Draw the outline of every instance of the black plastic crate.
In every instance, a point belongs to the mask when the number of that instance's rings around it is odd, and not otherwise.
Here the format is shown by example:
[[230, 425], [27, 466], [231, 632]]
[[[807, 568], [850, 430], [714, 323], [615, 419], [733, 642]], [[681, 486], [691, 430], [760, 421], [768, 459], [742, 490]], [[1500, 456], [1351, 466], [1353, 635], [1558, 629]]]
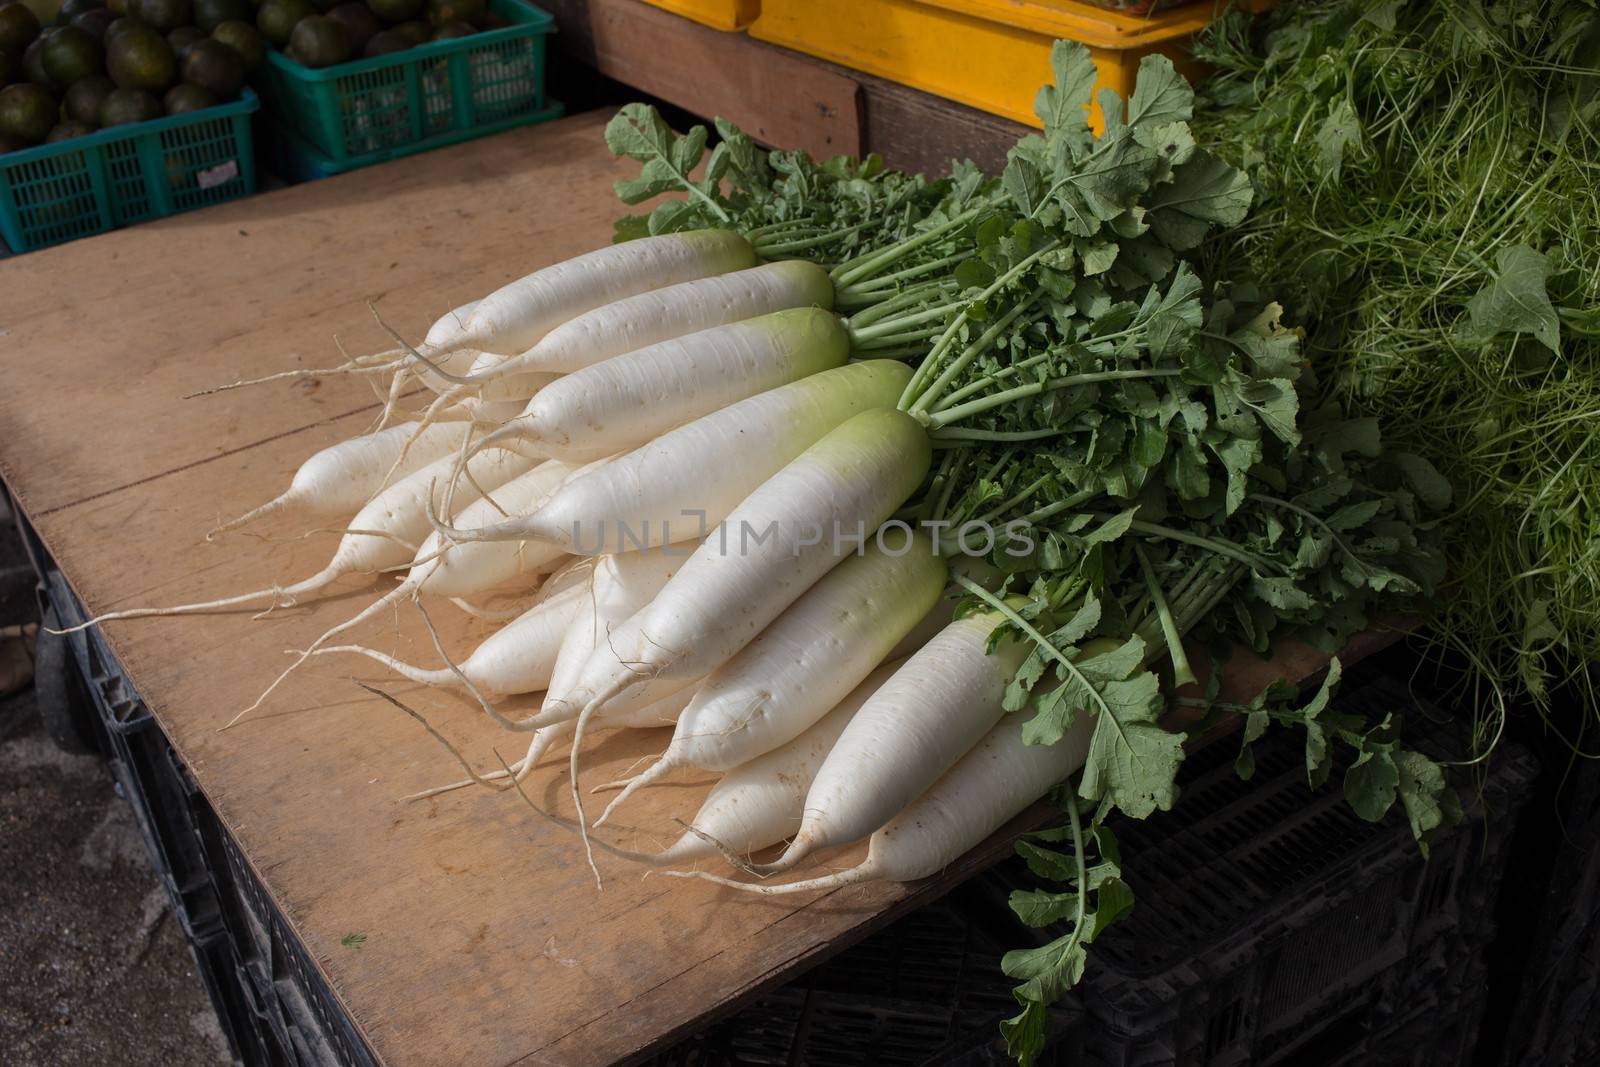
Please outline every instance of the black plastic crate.
[[[1356, 818], [1336, 787], [1314, 793], [1305, 786], [1301, 737], [1276, 730], [1256, 745], [1257, 772], [1247, 783], [1232, 770], [1237, 742], [1227, 738], [1190, 755], [1182, 772], [1183, 798], [1176, 810], [1143, 822], [1120, 819], [1116, 826], [1138, 902], [1135, 913], [1096, 942], [1082, 993], [1055, 1009], [1046, 1065], [1291, 1065], [1299, 1067], [1457, 1067], [1471, 1060], [1485, 989], [1484, 953], [1507, 837], [1536, 766], [1524, 751], [1504, 752], [1484, 787], [1494, 821], [1471, 820], [1438, 840], [1424, 863], [1400, 817], [1375, 825]], [[997, 1024], [1018, 1010], [998, 961], [1005, 950], [1056, 936], [1012, 921], [1004, 901], [1012, 888], [1034, 881], [1019, 861], [1010, 861], [825, 963], [790, 986], [759, 998], [734, 1016], [651, 1061], [654, 1067], [746, 1067], [875, 1064], [975, 1067], [1007, 1063]], [[1415, 699], [1395, 681], [1356, 674], [1336, 703], [1365, 713], [1404, 709], [1423, 736], [1412, 741], [1440, 756], [1448, 746], [1437, 708], [1414, 713]]]
[[[291, 932], [145, 705], [141, 701], [96, 627], [66, 635], [71, 664], [82, 684], [71, 688], [88, 703], [79, 715], [91, 740], [106, 760], [118, 791], [131, 805], [153, 863], [196, 960], [197, 968], [236, 1060], [251, 1067], [368, 1067], [377, 1061]], [[76, 625], [86, 618], [82, 607], [36, 535], [19, 515], [18, 522], [30, 560], [39, 574], [41, 617], [64, 626]]]
[[734, 1015], [649, 1061], [652, 1067], [779, 1067], [802, 1064], [831, 1067], [912, 1067], [959, 1062], [973, 1065], [1006, 1062], [996, 1036], [999, 1022], [1018, 1011], [1010, 992], [1013, 982], [1000, 971], [999, 960], [1005, 949], [998, 929], [991, 929], [992, 909], [959, 888], [947, 898], [920, 909], [777, 990], [764, 994]]
[[[1512, 722], [1524, 741], [1540, 753], [1544, 769], [1515, 842], [1498, 915], [1503, 933], [1496, 947], [1490, 989], [1493, 1004], [1503, 1006], [1488, 1013], [1482, 1067], [1522, 1067], [1527, 1064], [1580, 1067], [1600, 1062], [1600, 762], [1573, 757], [1566, 740], [1547, 730], [1533, 713], [1526, 710]], [[1581, 706], [1576, 695], [1558, 692], [1557, 705], [1572, 711], [1560, 722], [1569, 730], [1580, 720]], [[1588, 734], [1577, 738], [1585, 751], [1596, 748]]]
[[[1237, 743], [1226, 739], [1190, 755], [1183, 771], [1184, 794], [1176, 809], [1142, 822], [1119, 820], [1115, 823], [1137, 902], [1134, 914], [1096, 941], [1085, 981], [1074, 1001], [1081, 1018], [1068, 1034], [1070, 1061], [1090, 1067], [1231, 1067], [1237, 1065], [1320, 1067], [1349, 1063], [1458, 1064], [1470, 1062], [1485, 995], [1484, 962], [1508, 841], [1538, 766], [1529, 754], [1512, 746], [1500, 753], [1483, 784], [1482, 803], [1493, 815], [1486, 823], [1473, 802], [1467, 821], [1433, 843], [1431, 860], [1423, 861], [1399, 813], [1377, 825], [1359, 820], [1336, 787], [1313, 792], [1305, 784], [1301, 736], [1280, 730], [1257, 744], [1254, 779], [1241, 783], [1232, 768]], [[1436, 708], [1410, 712], [1416, 700], [1391, 678], [1379, 677], [1349, 686], [1336, 703], [1370, 715], [1403, 708], [1419, 729], [1413, 743], [1440, 756], [1451, 746]], [[1380, 1055], [1437, 1055], [1384, 1037], [1428, 1022], [1416, 1016], [1423, 1009], [1442, 1022], [1454, 1050], [1441, 1058], [1376, 1059]], [[995, 906], [1032, 876], [1014, 860], [983, 877]], [[1030, 931], [1042, 943], [1063, 931]]]

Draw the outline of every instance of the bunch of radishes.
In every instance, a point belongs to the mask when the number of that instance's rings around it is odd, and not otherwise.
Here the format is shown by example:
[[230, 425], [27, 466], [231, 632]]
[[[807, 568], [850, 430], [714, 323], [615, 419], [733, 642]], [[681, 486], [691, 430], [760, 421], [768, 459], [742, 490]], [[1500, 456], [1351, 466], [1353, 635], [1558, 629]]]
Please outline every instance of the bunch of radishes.
[[[1209, 206], [1170, 195], [1192, 154], [1169, 96], [1133, 98], [1166, 149], [1121, 150], [1115, 180], [1106, 178], [1110, 150], [1148, 137], [1132, 125], [1064, 146], [1062, 187], [1080, 175], [1093, 225], [1017, 202], [1017, 185], [964, 181], [946, 202], [840, 263], [766, 259], [826, 245], [806, 224], [784, 225], [787, 245], [720, 227], [642, 237], [536, 271], [442, 317], [423, 341], [317, 373], [390, 377], [380, 429], [312, 456], [283, 495], [221, 529], [291, 507], [310, 519], [350, 518], [329, 566], [297, 584], [176, 608], [121, 611], [100, 619], [296, 602], [344, 575], [406, 570], [402, 581], [363, 611], [317, 638], [241, 717], [311, 656], [360, 653], [419, 683], [466, 688], [500, 727], [531, 734], [526, 757], [473, 781], [500, 789], [519, 785], [549, 746], [570, 736], [569, 780], [584, 844], [662, 866], [719, 855], [764, 876], [789, 869], [815, 851], [872, 837], [867, 860], [847, 872], [780, 885], [729, 884], [778, 893], [872, 878], [916, 879], [946, 866], [1082, 765], [1094, 745], [1110, 765], [1135, 730], [1168, 779], [1182, 753], [1176, 738], [1149, 743], [1162, 700], [1148, 666], [1170, 656], [1178, 682], [1189, 677], [1181, 640], [1238, 586], [1316, 621], [1307, 589], [1346, 598], [1354, 543], [1394, 554], [1406, 541], [1389, 527], [1362, 541], [1356, 535], [1394, 512], [1383, 491], [1317, 484], [1318, 497], [1296, 496], [1341, 457], [1302, 448], [1297, 416], [1295, 339], [1268, 314], [1238, 316], [1230, 299], [1204, 306], [1194, 273], [1153, 242], [1140, 197], [1183, 205], [1185, 234], [1235, 215], [1236, 193]], [[586, 729], [678, 725], [656, 765], [628, 781], [595, 826], [636, 791], [683, 767], [723, 773], [681, 840], [659, 854], [637, 855], [592, 836], [579, 784]], [[511, 586], [533, 600], [478, 647], [428, 670], [334, 638], [402, 602], [445, 597], [474, 612], [473, 598]], [[1032, 557], [938, 532], [955, 518], [987, 530], [1040, 527], [1053, 538]], [[1269, 559], [1289, 521], [1343, 530], [1337, 551]], [[1108, 545], [1137, 536], [1131, 567], [1125, 580], [1105, 580]], [[512, 721], [494, 705], [499, 696], [544, 692], [538, 712]], [[1048, 709], [1059, 727], [1026, 732], [1004, 716], [1025, 706]], [[412, 421], [386, 425], [417, 381], [433, 395]], [[1358, 584], [1399, 589], [1407, 580], [1360, 561]], [[1106, 272], [1119, 233], [1139, 255], [1124, 276]], [[1236, 173], [1201, 160], [1209, 187], [1233, 189]], [[763, 866], [746, 857], [787, 839], [787, 849]], [[1286, 500], [1247, 492], [1256, 472]]]
[[[585, 727], [686, 723], [647, 782], [676, 766], [731, 771], [694, 820], [697, 831], [663, 858], [757, 850], [795, 833], [803, 807], [812, 813], [785, 865], [811, 848], [853, 839], [884, 825], [912, 801], [938, 811], [936, 780], [971, 750], [977, 763], [1001, 762], [992, 806], [950, 805], [946, 845], [919, 866], [935, 870], [1071, 770], [1083, 746], [1024, 749], [1015, 730], [996, 730], [1005, 680], [1021, 656], [984, 652], [1000, 614], [940, 624], [938, 609], [949, 568], [923, 537], [873, 535], [923, 483], [932, 453], [927, 429], [895, 405], [913, 372], [899, 361], [848, 362], [850, 337], [828, 307], [833, 289], [825, 271], [804, 261], [757, 264], [749, 243], [727, 230], [653, 237], [609, 247], [539, 271], [441, 319], [419, 351], [422, 382], [438, 387], [443, 421], [401, 423], [327, 449], [305, 462], [283, 495], [233, 524], [288, 507], [321, 521], [356, 513], [332, 561], [320, 574], [286, 587], [175, 608], [115, 612], [98, 620], [302, 600], [341, 576], [412, 565], [396, 588], [301, 653], [362, 652], [421, 682], [468, 686], [481, 697], [546, 690], [541, 712], [507, 727], [535, 732], [522, 776], [552, 740], [571, 732], [575, 771]], [[424, 671], [360, 646], [327, 646], [332, 637], [407, 597], [468, 598], [551, 572], [533, 604], [454, 666]], [[882, 759], [884, 737], [926, 737], [917, 759]], [[485, 433], [485, 408], [526, 399], [521, 413]], [[878, 857], [888, 875], [914, 877], [911, 866]], [[834, 524], [865, 542], [834, 543]], [[898, 652], [911, 654], [894, 670], [880, 668]]]

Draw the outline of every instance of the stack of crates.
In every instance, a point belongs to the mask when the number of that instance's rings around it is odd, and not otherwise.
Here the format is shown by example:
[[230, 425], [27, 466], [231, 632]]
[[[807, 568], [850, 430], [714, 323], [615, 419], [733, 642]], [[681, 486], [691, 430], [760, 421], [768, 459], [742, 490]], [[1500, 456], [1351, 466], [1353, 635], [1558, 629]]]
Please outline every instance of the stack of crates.
[[[1355, 817], [1337, 787], [1313, 793], [1305, 784], [1302, 737], [1278, 730], [1256, 745], [1257, 774], [1246, 784], [1233, 772], [1234, 741], [1224, 738], [1187, 758], [1178, 808], [1145, 821], [1116, 821], [1136, 910], [1093, 945], [1085, 983], [1055, 1014], [1050, 1052], [1041, 1067], [1458, 1067], [1471, 1061], [1485, 1000], [1487, 947], [1494, 934], [1494, 908], [1513, 828], [1537, 770], [1527, 752], [1508, 746], [1493, 765], [1467, 821], [1436, 841], [1424, 861], [1399, 813], [1376, 825]], [[1018, 1011], [998, 962], [1004, 951], [1051, 939], [1063, 930], [1029, 931], [1011, 919], [1004, 901], [1012, 889], [1036, 881], [1013, 860], [954, 892], [947, 901], [914, 914], [654, 1061], [655, 1067], [890, 1064], [979, 1066], [1008, 1063], [997, 1035], [998, 1021]], [[1420, 709], [1402, 685], [1381, 674], [1349, 680], [1338, 705], [1364, 714], [1403, 709], [1424, 734], [1412, 742], [1443, 756], [1449, 747], [1438, 708]]]
[[[1166, 55], [1185, 73], [1197, 73], [1186, 52], [1192, 37], [1230, 5], [1253, 11], [1268, 6], [1263, 0], [1226, 4], [1201, 0], [1152, 11], [1148, 3], [1117, 9], [1083, 0], [761, 0], [760, 14], [748, 30], [752, 36], [1023, 123], [1039, 126], [1032, 108], [1038, 87], [1049, 79], [1051, 46], [1057, 38], [1087, 45], [1100, 77], [1094, 92], [1110, 87], [1125, 99], [1131, 94], [1138, 67], [1145, 55]], [[1101, 120], [1097, 103], [1091, 110], [1090, 123], [1098, 132]]]
[[[1076, 1002], [1082, 1017], [1069, 1035], [1072, 1062], [1094, 1067], [1224, 1067], [1228, 1065], [1457, 1067], [1471, 1061], [1486, 997], [1487, 953], [1495, 934], [1494, 911], [1517, 819], [1538, 772], [1527, 751], [1508, 745], [1493, 763], [1478, 795], [1467, 786], [1469, 818], [1436, 841], [1425, 861], [1398, 812], [1379, 825], [1359, 820], [1336, 787], [1313, 793], [1306, 785], [1302, 737], [1285, 731], [1256, 749], [1257, 771], [1249, 783], [1239, 781], [1232, 767], [1235, 745], [1226, 739], [1191, 755], [1185, 766], [1185, 790], [1176, 810], [1143, 822], [1124, 821], [1117, 827], [1136, 904], [1132, 918], [1108, 931], [1091, 949], [1091, 968]], [[1402, 684], [1381, 675], [1348, 685], [1338, 704], [1372, 719], [1399, 709], [1421, 733], [1410, 740], [1439, 759], [1456, 753], [1443, 712], [1417, 703]], [[1004, 865], [994, 876], [1000, 887], [1029, 876], [1015, 865]]]

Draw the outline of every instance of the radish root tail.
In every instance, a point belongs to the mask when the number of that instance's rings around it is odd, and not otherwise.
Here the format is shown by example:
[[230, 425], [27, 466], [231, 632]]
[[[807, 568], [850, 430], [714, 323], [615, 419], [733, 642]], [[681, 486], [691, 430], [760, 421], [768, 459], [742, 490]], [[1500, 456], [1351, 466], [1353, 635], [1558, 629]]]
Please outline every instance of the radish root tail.
[[[477, 384], [468, 376], [457, 375], [444, 369], [425, 356], [408, 342], [396, 331], [387, 324], [376, 309], [375, 305], [369, 302], [367, 307], [380, 327], [390, 336], [411, 359], [421, 364], [430, 371], [445, 380], [457, 384]], [[439, 349], [433, 355], [443, 355], [456, 351], [461, 345], [450, 348]]]
[[762, 895], [778, 895], [819, 890], [831, 890], [868, 880], [873, 876], [864, 865], [833, 874], [800, 881], [776, 885], [766, 885], [743, 882], [702, 871], [662, 871], [663, 874], [671, 877], [700, 879], [743, 892]]
[[270, 608], [295, 606], [302, 595], [317, 591], [334, 581], [340, 574], [326, 568], [316, 575], [286, 587], [273, 587], [210, 601], [156, 608], [137, 608], [103, 613], [77, 625], [47, 632], [58, 635], [74, 633], [105, 622], [123, 619], [194, 614], [247, 605], [271, 597]]
[[293, 663], [281, 673], [256, 699], [252, 704], [240, 711], [219, 729], [225, 730], [231, 728], [252, 712], [259, 708], [276, 689], [284, 681], [333, 637], [350, 629], [376, 614], [381, 610], [397, 602], [402, 596], [410, 591], [410, 585], [403, 583], [389, 593], [381, 597], [349, 620], [330, 629], [320, 636], [307, 648], [301, 652]]
[[382, 353], [388, 361], [374, 365], [363, 365], [354, 360], [332, 368], [309, 368], [284, 371], [252, 379], [246, 379], [211, 387], [183, 395], [180, 399], [193, 399], [246, 387], [287, 379], [298, 380], [346, 375], [375, 375], [397, 370], [407, 365], [407, 360], [392, 358], [398, 353]]
[[631, 685], [635, 679], [629, 677], [614, 682], [594, 695], [577, 714], [569, 760], [570, 793], [576, 810], [576, 819], [585, 850], [586, 859], [595, 878], [597, 890], [602, 888], [601, 876], [595, 863], [579, 780], [579, 759], [584, 733], [590, 719], [599, 709]]
[[628, 781], [617, 796], [612, 799], [593, 824], [596, 829], [603, 825], [613, 812], [617, 808], [639, 789], [662, 779], [677, 765], [677, 761], [665, 755], [652, 767]]
[[[621, 848], [596, 838], [592, 843], [606, 853], [628, 861], [654, 867], [658, 867], [674, 858], [671, 854], [674, 850], [670, 848], [659, 853], [642, 853]], [[543, 819], [563, 829], [570, 831], [578, 828], [572, 820], [564, 819], [538, 806], [523, 788], [519, 777], [512, 776], [512, 786], [527, 806]], [[501, 758], [502, 766], [509, 770]]]
[[457, 685], [457, 680], [446, 668], [434, 669], [422, 668], [406, 662], [380, 650], [360, 645], [339, 645], [320, 648], [313, 652], [314, 656], [341, 654], [355, 654], [364, 656], [380, 663], [402, 677], [420, 684], [441, 687]]
[[[539, 759], [563, 732], [565, 724], [540, 730], [532, 737], [526, 755], [508, 768], [511, 778], [516, 782], [522, 781], [535, 767]], [[473, 779], [468, 778], [406, 796], [403, 800], [414, 801], [429, 798], [473, 785]], [[501, 770], [481, 776], [484, 780], [499, 781], [508, 777], [507, 770]]]
[[541, 725], [530, 725], [531, 719], [509, 720], [488, 700], [445, 651], [436, 629], [426, 609], [419, 601], [416, 605], [426, 626], [437, 653], [445, 663], [446, 667], [473, 697], [488, 716], [505, 730], [517, 732], [536, 731]]
[[231, 520], [219, 524], [205, 535], [205, 541], [210, 542], [223, 533], [236, 529], [257, 519], [285, 508], [295, 499], [295, 494], [291, 490]]
[[357, 680], [357, 685], [368, 692], [381, 698], [397, 708], [419, 723], [432, 738], [452, 754], [467, 774], [471, 783], [499, 792], [510, 788], [510, 783], [504, 784], [489, 780], [477, 772], [454, 745], [434, 728], [425, 717], [393, 696], [382, 690]]

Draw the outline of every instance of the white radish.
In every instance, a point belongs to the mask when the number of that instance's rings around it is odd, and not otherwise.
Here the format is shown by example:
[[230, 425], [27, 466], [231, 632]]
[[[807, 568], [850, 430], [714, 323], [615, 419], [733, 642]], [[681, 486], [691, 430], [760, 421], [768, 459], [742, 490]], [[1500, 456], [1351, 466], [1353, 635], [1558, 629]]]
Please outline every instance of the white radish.
[[[575, 619], [564, 635], [552, 671], [546, 698], [538, 719], [575, 719], [577, 708], [570, 703], [570, 691], [594, 650], [609, 639], [611, 631], [651, 601], [694, 551], [694, 544], [668, 544], [645, 551], [595, 558], [588, 586], [580, 590], [580, 603], [574, 610]], [[654, 703], [655, 699], [627, 704], [619, 702], [613, 713], [623, 713]], [[669, 695], [665, 689], [655, 697]]]
[[787, 870], [815, 850], [853, 842], [876, 831], [925, 790], [980, 740], [1004, 714], [1002, 704], [1006, 687], [1032, 646], [1008, 637], [993, 652], [987, 651], [992, 634], [1006, 619], [999, 612], [966, 617], [952, 623], [913, 656], [873, 696], [854, 717], [818, 773], [806, 798], [803, 825], [777, 861], [753, 869], [762, 875]]
[[689, 862], [718, 855], [717, 843], [732, 853], [746, 855], [776, 843], [793, 834], [800, 824], [806, 794], [816, 773], [852, 717], [899, 665], [887, 664], [878, 668], [817, 722], [791, 741], [730, 771], [715, 784], [690, 822], [696, 832], [686, 832], [670, 847], [653, 854], [629, 852], [601, 843], [607, 852], [655, 866]]
[[402, 676], [421, 684], [444, 687], [461, 687], [468, 684], [486, 694], [509, 695], [541, 691], [547, 688], [564, 633], [577, 622], [578, 606], [587, 598], [583, 587], [572, 585], [542, 599], [485, 639], [453, 670], [449, 665], [430, 670], [407, 663], [379, 650], [359, 645], [328, 646], [317, 650], [317, 656], [345, 653], [360, 654], [381, 663]]
[[461, 442], [462, 430], [459, 424], [440, 424], [421, 429], [413, 422], [352, 438], [316, 452], [299, 467], [284, 494], [210, 531], [207, 540], [266, 515], [291, 508], [316, 521], [339, 518], [356, 513], [384, 487], [386, 478], [402, 477], [442, 457], [453, 454]]
[[620, 299], [579, 315], [549, 331], [538, 343], [498, 367], [474, 368], [462, 381], [479, 382], [513, 372], [536, 371], [573, 372], [610, 358], [691, 333], [785, 309], [811, 307], [832, 309], [834, 288], [825, 270], [811, 262], [797, 260], [772, 263], [688, 281]]
[[745, 647], [707, 677], [694, 701], [680, 718], [672, 742], [656, 765], [632, 780], [595, 823], [597, 827], [632, 793], [685, 765], [708, 771], [727, 771], [789, 742], [813, 725], [871, 673], [938, 602], [949, 571], [927, 537], [889, 533], [882, 543], [873, 541], [862, 555], [849, 558], [826, 574]]
[[673, 876], [701, 878], [745, 892], [768, 895], [828, 890], [868, 880], [913, 881], [935, 875], [978, 846], [1058, 784], [1083, 767], [1093, 733], [1094, 715], [1081, 710], [1071, 728], [1055, 745], [1024, 745], [1021, 726], [1012, 716], [998, 723], [930, 788], [871, 836], [867, 857], [855, 867], [822, 876], [783, 884], [745, 883], [703, 872], [663, 872]]
[[638, 447], [667, 430], [745, 398], [844, 363], [849, 351], [848, 334], [836, 316], [818, 309], [795, 309], [705, 330], [616, 357], [557, 379], [532, 398], [523, 413], [483, 439], [479, 448], [514, 438], [560, 460], [585, 460]]
[[827, 435], [768, 480], [733, 511], [716, 534], [700, 547], [652, 602], [617, 628], [589, 659], [573, 692], [583, 708], [574, 736], [570, 786], [587, 850], [587, 828], [578, 787], [577, 762], [587, 718], [598, 708], [623, 696], [645, 700], [709, 673], [734, 655], [841, 560], [837, 536], [869, 537], [919, 486], [931, 462], [931, 442], [918, 420], [896, 409], [877, 409], [859, 414]]
[[455, 531], [464, 539], [537, 539], [583, 555], [626, 551], [683, 538], [687, 533], [714, 526], [760, 485], [816, 441], [861, 411], [894, 406], [910, 377], [912, 371], [899, 361], [877, 360], [836, 367], [752, 396], [673, 429], [631, 452], [568, 482], [532, 515], [485, 528]]
[[[355, 515], [328, 564], [318, 573], [291, 585], [260, 590], [211, 601], [160, 608], [127, 609], [106, 613], [78, 626], [74, 630], [112, 620], [151, 616], [191, 614], [271, 600], [273, 606], [290, 606], [347, 575], [374, 573], [402, 565], [416, 556], [418, 543], [429, 537], [428, 501], [433, 483], [449, 476], [456, 464], [455, 456], [444, 456], [383, 490]], [[492, 491], [533, 469], [540, 461], [501, 448], [475, 455], [469, 467], [472, 477], [460, 497], [465, 505], [478, 500], [480, 488]], [[558, 465], [551, 470], [565, 472]]]
[[[441, 355], [431, 360], [433, 367], [416, 367], [413, 372], [429, 388], [437, 392], [444, 392], [452, 384], [434, 370], [436, 369], [450, 375], [470, 372], [476, 354], [470, 347], [459, 343], [465, 338], [467, 324], [478, 307], [479, 301], [473, 300], [454, 309], [442, 316], [431, 326], [424, 339], [424, 348]], [[403, 349], [397, 349], [385, 354], [398, 356], [403, 363], [408, 361]]]
[[693, 555], [653, 601], [612, 633], [610, 641], [590, 658], [573, 695], [595, 706], [630, 692], [707, 674], [727, 661], [857, 546], [841, 538], [868, 538], [920, 484], [929, 467], [932, 445], [916, 419], [895, 409], [876, 409], [857, 415], [826, 435], [749, 495]]
[[627, 297], [687, 281], [755, 266], [756, 256], [749, 243], [733, 231], [703, 230], [644, 238], [598, 249], [541, 269], [501, 287], [478, 301], [457, 335], [443, 345], [428, 345], [421, 354], [437, 367], [433, 357], [466, 348], [512, 356], [532, 347], [554, 328], [583, 313]]
[[504, 366], [514, 358], [490, 353], [478, 353], [471, 366], [472, 375], [494, 373], [492, 379], [470, 389], [479, 401], [492, 402], [527, 401], [541, 389], [561, 376], [557, 373], [542, 371], [506, 371]]
[[[472, 542], [452, 546], [435, 531], [418, 549], [405, 579], [358, 614], [322, 634], [249, 705], [228, 722], [229, 727], [261, 705], [284, 680], [328, 641], [402, 600], [427, 594], [446, 598], [467, 597], [496, 588], [520, 577], [537, 575], [549, 569], [565, 554], [552, 546], [504, 542]], [[573, 470], [558, 462], [545, 462], [464, 508], [459, 515], [466, 521], [483, 521], [491, 514], [515, 514], [535, 508]]]

